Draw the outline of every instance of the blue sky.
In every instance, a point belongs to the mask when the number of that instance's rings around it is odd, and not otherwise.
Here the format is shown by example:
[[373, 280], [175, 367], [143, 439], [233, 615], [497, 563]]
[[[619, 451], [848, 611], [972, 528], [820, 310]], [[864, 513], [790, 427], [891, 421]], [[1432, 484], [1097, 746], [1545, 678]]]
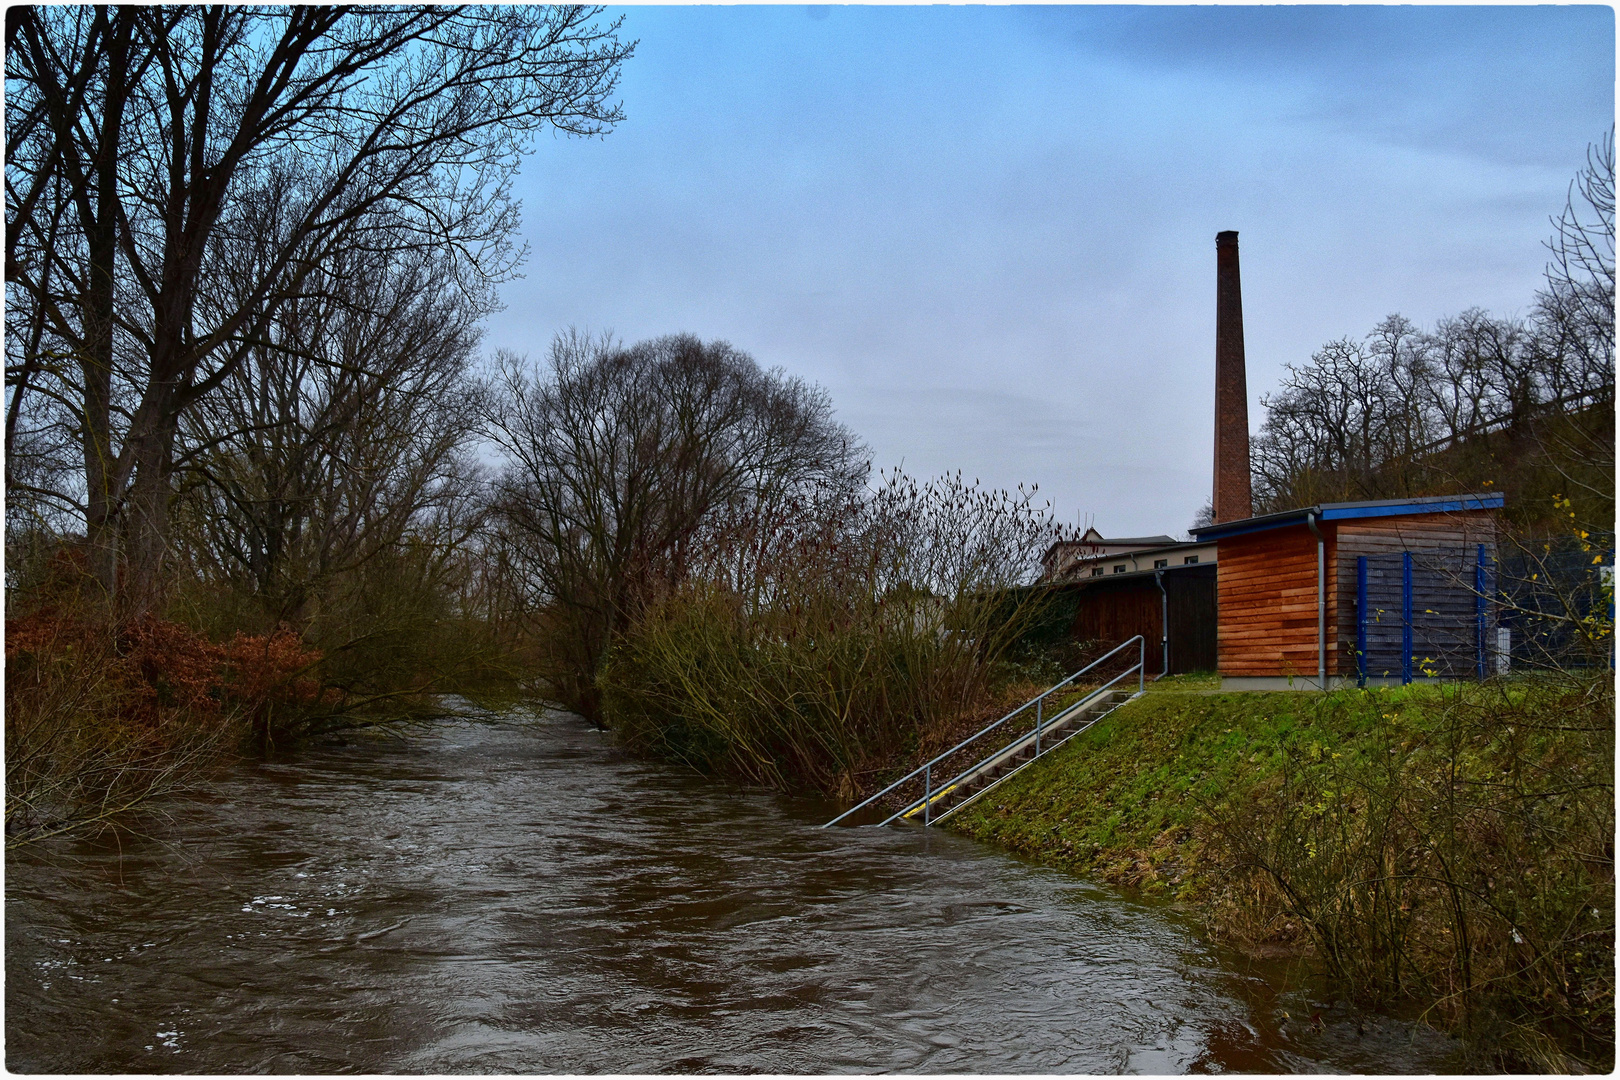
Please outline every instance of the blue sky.
[[873, 448], [876, 463], [926, 475], [959, 469], [997, 487], [1035, 482], [1065, 521], [1089, 515], [1107, 536], [1183, 531], [1210, 492], [1216, 231], [1240, 231], [1252, 428], [1283, 366], [1396, 310], [1423, 325], [1476, 304], [1503, 315], [1528, 309], [1547, 257], [1542, 243], [1587, 150], [1614, 121], [1614, 14], [1608, 7], [774, 7], [617, 8], [639, 48], [623, 70], [624, 123], [602, 141], [543, 138], [517, 181], [530, 258], [489, 327], [487, 346], [540, 354], [560, 328], [611, 330], [628, 342], [680, 330], [723, 340], [830, 390], [840, 418]]

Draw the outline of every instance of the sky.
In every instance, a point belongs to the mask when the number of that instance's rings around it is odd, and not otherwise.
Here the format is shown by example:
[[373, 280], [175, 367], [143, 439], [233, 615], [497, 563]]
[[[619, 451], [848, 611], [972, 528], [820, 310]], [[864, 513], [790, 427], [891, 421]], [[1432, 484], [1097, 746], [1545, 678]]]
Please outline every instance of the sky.
[[1106, 536], [1183, 533], [1211, 492], [1216, 232], [1239, 231], [1252, 430], [1286, 363], [1301, 364], [1330, 339], [1362, 336], [1392, 311], [1425, 325], [1475, 305], [1501, 315], [1527, 312], [1542, 281], [1550, 223], [1592, 144], [1615, 123], [1615, 15], [1609, 7], [853, 7], [833, 6], [609, 8], [638, 47], [621, 72], [624, 122], [602, 140], [542, 137], [516, 180], [529, 259], [487, 327], [486, 346], [543, 356], [554, 333], [574, 326], [635, 341], [679, 331], [730, 342], [761, 362], [827, 388], [840, 418], [872, 449], [874, 464], [926, 476], [957, 471], [996, 488], [1035, 484], [1061, 521], [1093, 523]]

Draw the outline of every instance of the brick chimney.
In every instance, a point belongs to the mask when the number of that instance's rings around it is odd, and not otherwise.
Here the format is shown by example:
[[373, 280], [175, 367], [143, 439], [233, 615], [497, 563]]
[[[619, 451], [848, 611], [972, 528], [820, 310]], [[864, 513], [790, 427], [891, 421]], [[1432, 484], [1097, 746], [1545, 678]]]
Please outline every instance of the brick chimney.
[[1244, 346], [1237, 231], [1223, 231], [1216, 235], [1217, 257], [1216, 377], [1214, 449], [1213, 520], [1215, 524], [1252, 517], [1252, 503]]

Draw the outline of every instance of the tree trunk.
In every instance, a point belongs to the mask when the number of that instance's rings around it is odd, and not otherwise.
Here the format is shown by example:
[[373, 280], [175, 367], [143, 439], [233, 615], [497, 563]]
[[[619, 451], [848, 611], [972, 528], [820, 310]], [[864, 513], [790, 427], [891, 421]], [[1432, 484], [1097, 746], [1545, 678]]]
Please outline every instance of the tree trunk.
[[118, 188], [117, 151], [124, 107], [127, 99], [128, 63], [133, 27], [133, 13], [121, 7], [111, 9], [112, 28], [108, 36], [107, 88], [96, 159], [91, 164], [96, 200], [94, 216], [85, 223], [88, 263], [88, 293], [85, 299], [80, 367], [83, 380], [84, 410], [81, 432], [86, 484], [88, 569], [100, 595], [88, 599], [110, 606], [118, 588], [120, 483], [111, 438], [111, 421]]
[[171, 480], [173, 448], [177, 427], [171, 418], [143, 437], [135, 450], [135, 471], [126, 502], [123, 536], [125, 566], [120, 615], [125, 618], [136, 618], [156, 610], [163, 599], [163, 565], [166, 554], [170, 505], [173, 493]]

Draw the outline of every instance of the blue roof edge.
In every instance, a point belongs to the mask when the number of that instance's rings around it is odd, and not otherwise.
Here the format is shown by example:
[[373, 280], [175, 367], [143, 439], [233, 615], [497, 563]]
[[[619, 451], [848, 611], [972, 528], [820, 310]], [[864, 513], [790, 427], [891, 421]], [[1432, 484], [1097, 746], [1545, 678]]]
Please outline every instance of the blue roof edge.
[[1505, 497], [1500, 493], [1473, 494], [1353, 503], [1329, 503], [1190, 530], [1201, 541], [1216, 540], [1305, 523], [1308, 515], [1315, 513], [1321, 521], [1337, 521], [1386, 516], [1394, 516], [1424, 513], [1448, 513], [1498, 509], [1505, 505]]
[[1416, 500], [1404, 500], [1394, 504], [1357, 505], [1353, 504], [1324, 504], [1319, 508], [1321, 520], [1336, 520], [1397, 515], [1409, 513], [1438, 513], [1476, 511], [1501, 508], [1505, 503], [1505, 498], [1500, 492]]

